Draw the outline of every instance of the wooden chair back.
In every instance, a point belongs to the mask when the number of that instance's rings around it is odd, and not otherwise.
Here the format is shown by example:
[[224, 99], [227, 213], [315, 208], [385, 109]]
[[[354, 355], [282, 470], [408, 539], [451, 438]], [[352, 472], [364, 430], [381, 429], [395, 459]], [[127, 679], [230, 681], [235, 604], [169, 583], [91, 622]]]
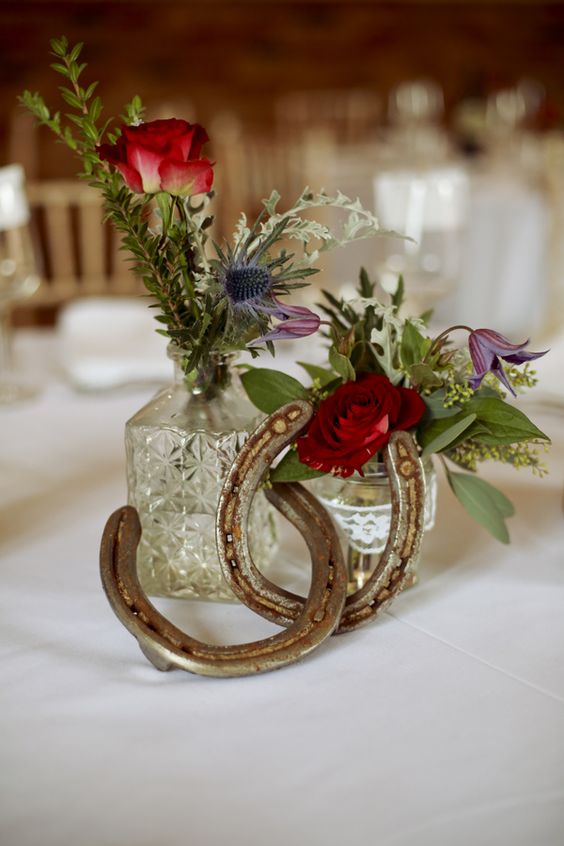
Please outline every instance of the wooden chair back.
[[143, 291], [143, 284], [132, 273], [126, 260], [127, 253], [120, 251], [120, 238], [109, 222], [105, 222], [101, 198], [94, 188], [75, 180], [58, 180], [28, 183], [27, 190], [32, 212], [32, 221], [37, 244], [42, 284], [33, 299], [33, 306], [61, 304], [76, 297], [91, 295], [135, 295]]

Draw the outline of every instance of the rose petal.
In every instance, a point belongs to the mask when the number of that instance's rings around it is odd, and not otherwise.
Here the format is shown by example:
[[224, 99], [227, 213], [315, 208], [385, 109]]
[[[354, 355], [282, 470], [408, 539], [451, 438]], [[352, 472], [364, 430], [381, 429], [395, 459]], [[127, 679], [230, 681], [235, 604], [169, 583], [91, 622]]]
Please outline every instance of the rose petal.
[[125, 146], [118, 141], [117, 145], [102, 144], [96, 148], [99, 156], [102, 161], [107, 161], [119, 170], [127, 186], [135, 193], [143, 193], [143, 186], [140, 174], [136, 170], [127, 163]]
[[159, 172], [159, 168], [163, 160], [161, 154], [138, 144], [130, 143], [127, 150], [129, 164], [135, 168], [140, 174], [145, 193], [158, 193], [161, 189]]
[[426, 409], [426, 405], [415, 389], [399, 387], [401, 402], [399, 417], [395, 424], [402, 429], [409, 429], [416, 425], [421, 419]]
[[199, 124], [194, 124], [192, 127], [193, 131], [191, 139], [191, 145], [189, 151], [185, 153], [186, 159], [195, 159], [200, 157], [202, 146], [209, 141], [209, 137], [205, 129]]
[[174, 196], [188, 196], [194, 194], [204, 193], [210, 191], [213, 181], [213, 174], [212, 163], [205, 158], [200, 160], [185, 162], [169, 159], [163, 160], [159, 168], [160, 184], [160, 189]]

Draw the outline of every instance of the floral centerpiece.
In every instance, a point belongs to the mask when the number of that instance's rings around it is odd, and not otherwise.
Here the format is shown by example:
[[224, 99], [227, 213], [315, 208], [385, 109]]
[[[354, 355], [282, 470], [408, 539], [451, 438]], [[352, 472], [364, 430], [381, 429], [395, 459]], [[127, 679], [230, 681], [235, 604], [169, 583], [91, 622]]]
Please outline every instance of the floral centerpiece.
[[[305, 189], [289, 209], [279, 211], [280, 195], [274, 190], [252, 225], [242, 213], [231, 240], [221, 244], [207, 242], [213, 221], [209, 208], [214, 180], [214, 164], [202, 151], [209, 139], [203, 126], [176, 119], [144, 122], [142, 101], [136, 96], [126, 107], [120, 123], [102, 119], [102, 100], [95, 94], [97, 83], [83, 84], [82, 44], [71, 47], [65, 37], [52, 40], [53, 69], [65, 79], [60, 93], [70, 111], [53, 113], [38, 93], [24, 92], [20, 101], [82, 160], [81, 176], [102, 194], [107, 212], [148, 291], [161, 332], [170, 339], [170, 352], [177, 369], [176, 384], [158, 395], [127, 424], [129, 497], [140, 513], [144, 533], [139, 554], [142, 581], [152, 593], [225, 598], [219, 567], [215, 566], [213, 524], [221, 480], [256, 416], [234, 383], [233, 355], [247, 349], [255, 358], [264, 348], [274, 354], [276, 341], [310, 335], [321, 329], [330, 340], [328, 366], [302, 362], [313, 383], [307, 388], [288, 375], [268, 368], [249, 368], [241, 378], [249, 398], [260, 411], [270, 413], [287, 401], [302, 396], [312, 401], [317, 411], [310, 425], [270, 475], [272, 481], [293, 481], [328, 475], [333, 478], [367, 477], [395, 429], [412, 429], [424, 458], [438, 454], [453, 492], [472, 515], [503, 543], [509, 539], [505, 521], [514, 511], [509, 499], [475, 474], [481, 461], [496, 460], [544, 473], [538, 449], [549, 439], [520, 411], [508, 402], [506, 395], [535, 384], [528, 362], [545, 353], [534, 353], [491, 330], [457, 326], [432, 337], [425, 319], [402, 316], [403, 281], [381, 301], [365, 271], [361, 272], [358, 297], [348, 302], [325, 293], [324, 317], [287, 299], [317, 271], [315, 264], [324, 251], [380, 233], [376, 218], [358, 203], [339, 193], [333, 196]], [[312, 210], [329, 206], [343, 210], [343, 224], [337, 233], [311, 217]], [[250, 524], [263, 539], [262, 552], [267, 559], [274, 547], [265, 510]], [[468, 344], [454, 345], [453, 332], [467, 332]]]
[[[476, 474], [480, 463], [490, 460], [504, 462], [516, 468], [527, 467], [540, 476], [546, 472], [540, 455], [549, 439], [523, 412], [507, 401], [507, 395], [533, 387], [536, 381], [530, 362], [546, 353], [526, 350], [528, 341], [517, 345], [493, 330], [456, 325], [433, 337], [426, 326], [430, 315], [414, 318], [401, 315], [405, 287], [400, 276], [395, 289], [387, 291], [387, 303], [375, 296], [376, 286], [362, 269], [357, 298], [345, 302], [324, 291], [325, 303], [320, 306], [328, 321], [329, 353], [327, 367], [300, 362], [313, 381], [308, 388], [290, 376], [259, 368], [249, 370], [242, 378], [250, 399], [264, 412], [271, 412], [290, 398], [309, 398], [317, 407], [312, 423], [270, 475], [273, 481], [307, 480], [328, 474], [345, 479], [357, 474], [364, 476], [395, 430], [413, 430], [424, 459], [437, 454], [453, 492], [467, 511], [502, 543], [510, 541], [505, 520], [514, 513], [513, 506], [505, 495]], [[453, 334], [467, 333], [464, 344], [453, 343]]]
[[[279, 210], [280, 196], [275, 190], [263, 204], [262, 214], [251, 225], [242, 213], [230, 242], [211, 243], [214, 164], [202, 151], [209, 139], [204, 127], [178, 119], [146, 121], [140, 97], [133, 97], [119, 121], [102, 118], [103, 107], [94, 82], [82, 83], [86, 64], [80, 61], [82, 43], [71, 47], [66, 38], [52, 39], [53, 69], [65, 80], [59, 91], [68, 110], [52, 112], [39, 93], [25, 91], [20, 100], [42, 125], [46, 126], [81, 160], [81, 177], [102, 194], [109, 220], [122, 235], [123, 248], [131, 254], [133, 271], [143, 279], [161, 332], [170, 339], [170, 354], [176, 364], [177, 381], [128, 422], [126, 435], [129, 500], [139, 510], [144, 533], [139, 553], [140, 576], [145, 587], [152, 593], [227, 598], [216, 557], [213, 523], [222, 478], [248, 430], [253, 426], [257, 415], [242, 391], [238, 392], [232, 356], [246, 349], [255, 357], [265, 348], [273, 354], [275, 342], [287, 338], [300, 338], [318, 331], [322, 318], [306, 307], [287, 300], [317, 271], [315, 265], [322, 252], [380, 232], [373, 214], [341, 193], [331, 196], [305, 189], [288, 210]], [[343, 224], [336, 232], [311, 217], [314, 209], [330, 206], [342, 210]], [[263, 537], [263, 558], [272, 554], [271, 522], [265, 510], [256, 520], [255, 535]]]

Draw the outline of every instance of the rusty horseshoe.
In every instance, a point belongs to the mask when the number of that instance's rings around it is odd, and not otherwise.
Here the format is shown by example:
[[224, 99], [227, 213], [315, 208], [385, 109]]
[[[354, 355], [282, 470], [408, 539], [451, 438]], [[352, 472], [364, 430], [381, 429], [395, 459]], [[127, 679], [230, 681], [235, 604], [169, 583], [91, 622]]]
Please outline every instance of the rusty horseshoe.
[[[340, 633], [354, 629], [373, 619], [402, 588], [411, 565], [419, 552], [423, 529], [425, 482], [416, 444], [412, 436], [406, 431], [393, 432], [384, 454], [384, 460], [391, 487], [392, 510], [389, 537], [376, 569], [363, 587], [348, 597], [336, 631]], [[251, 450], [237, 455], [225, 482], [220, 497], [216, 526], [218, 551], [224, 577], [238, 598], [258, 614], [280, 625], [293, 625], [303, 612], [305, 599], [273, 584], [257, 570], [250, 554], [246, 529], [251, 499], [256, 486], [256, 479], [266, 472], [270, 458], [267, 452], [254, 454]], [[301, 533], [307, 541], [311, 527], [306, 507], [309, 495], [301, 484], [273, 484], [266, 494], [269, 500]], [[298, 402], [284, 407], [265, 421], [262, 432], [276, 426]], [[335, 532], [329, 536], [332, 544], [340, 545]], [[337, 549], [333, 547], [332, 556], [337, 557]]]
[[[347, 579], [345, 566], [335, 530], [325, 509], [299, 484], [276, 486], [272, 496], [273, 502], [302, 532], [309, 548], [312, 565], [312, 581], [308, 597], [297, 602], [292, 619], [286, 613], [283, 623], [287, 628], [273, 636], [247, 644], [222, 646], [207, 644], [193, 638], [178, 629], [153, 606], [139, 584], [136, 569], [136, 552], [141, 533], [138, 515], [134, 508], [125, 505], [109, 517], [102, 539], [100, 561], [102, 582], [111, 607], [124, 626], [136, 637], [145, 656], [160, 670], [180, 669], [202, 675], [223, 677], [248, 675], [280, 668], [304, 657], [333, 633], [341, 617], [345, 601]], [[246, 549], [244, 526], [253, 497], [267, 468], [284, 447], [293, 442], [310, 420], [313, 412], [312, 406], [304, 401], [295, 401], [285, 406], [265, 420], [253, 433], [242, 448], [223, 488], [218, 519], [222, 540], [223, 569], [231, 585], [241, 594], [240, 549]]]

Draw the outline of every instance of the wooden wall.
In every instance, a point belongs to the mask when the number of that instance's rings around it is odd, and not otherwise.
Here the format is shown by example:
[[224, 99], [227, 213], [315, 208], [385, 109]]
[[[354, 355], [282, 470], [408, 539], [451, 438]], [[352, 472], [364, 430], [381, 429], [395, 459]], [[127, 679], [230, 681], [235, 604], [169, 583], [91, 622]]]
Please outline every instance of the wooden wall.
[[[56, 75], [48, 70], [48, 37], [64, 33], [73, 41], [85, 40], [89, 79], [101, 79], [100, 89], [109, 114], [114, 114], [133, 93], [140, 93], [150, 107], [175, 104], [178, 117], [193, 102], [197, 118], [205, 124], [221, 110], [234, 109], [247, 123], [267, 131], [272, 127], [274, 97], [296, 89], [357, 86], [372, 88], [385, 98], [390, 88], [402, 80], [423, 75], [433, 77], [443, 85], [448, 109], [463, 96], [482, 93], [513, 83], [522, 76], [534, 77], [545, 84], [553, 113], [564, 114], [564, 7], [563, 3], [522, 2], [420, 2], [404, 0], [393, 2], [257, 0], [197, 0], [121, 0], [54, 0], [4, 0], [0, 5], [0, 160], [5, 161], [18, 153], [9, 147], [10, 127], [18, 110], [15, 97], [25, 87], [42, 90], [52, 103], [58, 104]], [[35, 175], [40, 177], [72, 175], [74, 168], [67, 151], [54, 144], [47, 133], [41, 147]]]

